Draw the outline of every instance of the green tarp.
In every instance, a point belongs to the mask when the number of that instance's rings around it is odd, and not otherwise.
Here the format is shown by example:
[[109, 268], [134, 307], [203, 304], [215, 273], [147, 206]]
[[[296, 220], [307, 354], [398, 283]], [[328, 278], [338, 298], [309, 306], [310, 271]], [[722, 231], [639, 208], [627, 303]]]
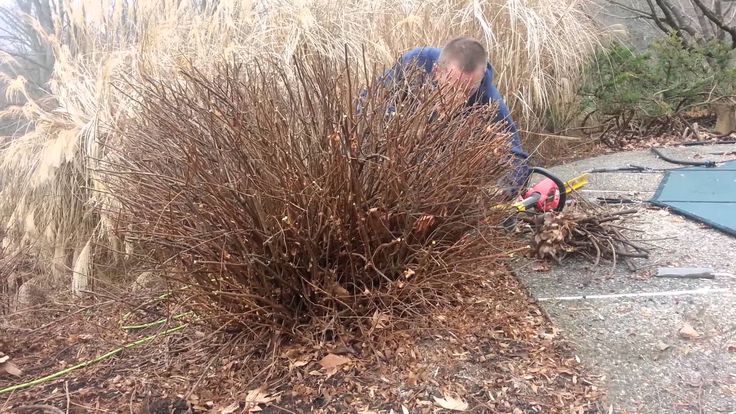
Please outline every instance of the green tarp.
[[669, 208], [678, 213], [707, 224], [732, 235], [736, 236], [736, 161], [731, 161], [714, 168], [698, 167], [690, 167], [678, 169], [667, 172], [651, 202], [653, 204]]

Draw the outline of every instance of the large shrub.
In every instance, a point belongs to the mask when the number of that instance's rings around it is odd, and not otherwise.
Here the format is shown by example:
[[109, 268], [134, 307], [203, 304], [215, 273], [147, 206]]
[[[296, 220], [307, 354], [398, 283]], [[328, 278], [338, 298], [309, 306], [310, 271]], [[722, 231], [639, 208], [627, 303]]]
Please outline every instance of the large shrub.
[[508, 138], [491, 120], [495, 108], [480, 108], [467, 114], [458, 108], [438, 109], [439, 91], [413, 87], [413, 75], [398, 88], [376, 83], [369, 87], [358, 105], [358, 69], [332, 64], [321, 58], [309, 58], [303, 63], [287, 69], [271, 63], [244, 67], [225, 65], [212, 78], [190, 68], [179, 81], [151, 79], [135, 87], [140, 107], [136, 118], [118, 135], [126, 137], [111, 148], [115, 162], [106, 169], [106, 181], [121, 203], [119, 221], [127, 239], [134, 239], [168, 277], [189, 287], [185, 291], [200, 316], [218, 323], [233, 322], [254, 332], [272, 336], [274, 323], [281, 332], [292, 333], [317, 321], [330, 321], [331, 331], [362, 326], [379, 309], [411, 314], [452, 295], [454, 286], [467, 284], [475, 278], [454, 273], [466, 265], [501, 256], [507, 245], [492, 228], [504, 213], [491, 207], [500, 201], [493, 188], [507, 174], [509, 158]]

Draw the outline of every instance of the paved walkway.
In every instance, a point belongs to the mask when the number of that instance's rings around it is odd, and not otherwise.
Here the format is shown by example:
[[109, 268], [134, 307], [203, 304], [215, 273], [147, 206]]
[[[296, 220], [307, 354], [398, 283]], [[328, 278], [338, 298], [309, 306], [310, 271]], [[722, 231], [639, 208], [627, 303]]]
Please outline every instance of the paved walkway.
[[[566, 338], [574, 344], [582, 361], [603, 378], [607, 393], [607, 408], [617, 413], [736, 413], [736, 275], [736, 239], [711, 228], [644, 203], [636, 217], [631, 219], [631, 226], [642, 231], [640, 237], [654, 244], [651, 260], [635, 262], [644, 268], [632, 273], [623, 266], [612, 269], [609, 264], [593, 268], [588, 262], [568, 262], [547, 272], [534, 271], [528, 261], [517, 262], [516, 272]], [[659, 172], [631, 173], [591, 173], [591, 183], [582, 192], [588, 197], [618, 197], [647, 200], [653, 195], [663, 174]], [[553, 168], [564, 180], [595, 168], [613, 168], [634, 164], [654, 168], [675, 168], [679, 166], [662, 161], [648, 151], [635, 151], [597, 157]], [[654, 278], [650, 275], [657, 266], [686, 266], [711, 267], [722, 274], [713, 279], [692, 279], [686, 280]], [[736, 145], [714, 145], [710, 146], [666, 149], [668, 155], [683, 159], [734, 160], [734, 156], [711, 154], [736, 151]], [[697, 338], [684, 338], [677, 332], [687, 323], [701, 335]]]

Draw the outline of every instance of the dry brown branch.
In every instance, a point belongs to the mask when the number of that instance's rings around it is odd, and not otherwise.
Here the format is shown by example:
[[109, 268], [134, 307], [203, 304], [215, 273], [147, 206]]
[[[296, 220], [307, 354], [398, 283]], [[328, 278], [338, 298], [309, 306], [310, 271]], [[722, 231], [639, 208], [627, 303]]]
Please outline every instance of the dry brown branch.
[[619, 224], [625, 217], [637, 213], [632, 209], [610, 211], [602, 209], [582, 200], [576, 200], [564, 213], [550, 212], [533, 216], [522, 217], [522, 222], [527, 224], [522, 229], [530, 230], [532, 247], [535, 256], [540, 259], [551, 258], [559, 264], [568, 256], [582, 256], [592, 261], [596, 267], [602, 260], [611, 261], [615, 267], [616, 260], [621, 260], [631, 269], [635, 268], [630, 258], [648, 258], [649, 252], [638, 244], [631, 241], [621, 230], [627, 228]]
[[17, 407], [15, 408], [16, 412], [21, 413], [30, 414], [34, 413], [51, 414], [64, 414], [64, 411], [56, 407], [49, 405], [43, 405], [38, 404], [34, 405], [28, 405]]

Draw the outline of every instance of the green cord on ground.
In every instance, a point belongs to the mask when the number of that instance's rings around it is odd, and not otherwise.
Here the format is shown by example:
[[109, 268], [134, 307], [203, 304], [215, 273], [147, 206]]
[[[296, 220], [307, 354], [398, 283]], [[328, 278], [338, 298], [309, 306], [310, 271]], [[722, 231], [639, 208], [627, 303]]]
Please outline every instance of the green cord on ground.
[[107, 353], [90, 360], [78, 364], [50, 375], [43, 377], [21, 384], [15, 385], [0, 389], [0, 394], [27, 388], [52, 380], [59, 378], [70, 372], [87, 366], [103, 360], [119, 353], [126, 349], [129, 349], [135, 347], [151, 340], [159, 336], [165, 336], [181, 330], [188, 325], [184, 324], [177, 327], [152, 335], [146, 337], [113, 350]]
[[[142, 329], [146, 328], [160, 325], [164, 323], [170, 319], [165, 318], [149, 323], [134, 325], [127, 325], [121, 326], [121, 329], [126, 330], [133, 330]], [[174, 316], [171, 319], [175, 320], [180, 319], [193, 313], [192, 311], [188, 311]]]

